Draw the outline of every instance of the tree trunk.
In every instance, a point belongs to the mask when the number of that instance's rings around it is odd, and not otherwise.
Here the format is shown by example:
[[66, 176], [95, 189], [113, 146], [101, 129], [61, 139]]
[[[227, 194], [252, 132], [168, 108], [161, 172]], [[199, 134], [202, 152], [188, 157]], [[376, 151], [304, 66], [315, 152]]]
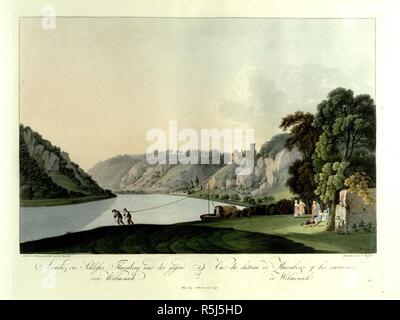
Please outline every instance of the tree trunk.
[[336, 208], [339, 198], [339, 191], [336, 191], [335, 194], [334, 199], [331, 203], [330, 208], [330, 217], [326, 230], [329, 231], [334, 231], [335, 229], [335, 219], [336, 213], [335, 215]]
[[332, 203], [330, 207], [330, 211], [329, 220], [326, 230], [329, 231], [334, 231], [335, 229], [335, 214], [336, 204]]

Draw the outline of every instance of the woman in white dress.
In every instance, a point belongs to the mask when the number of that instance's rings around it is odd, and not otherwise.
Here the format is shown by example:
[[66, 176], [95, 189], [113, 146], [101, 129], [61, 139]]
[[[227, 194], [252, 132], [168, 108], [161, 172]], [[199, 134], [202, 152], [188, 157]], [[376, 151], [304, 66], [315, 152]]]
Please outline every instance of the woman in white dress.
[[294, 207], [294, 217], [295, 217], [299, 216], [300, 210], [300, 208], [297, 200], [295, 200]]

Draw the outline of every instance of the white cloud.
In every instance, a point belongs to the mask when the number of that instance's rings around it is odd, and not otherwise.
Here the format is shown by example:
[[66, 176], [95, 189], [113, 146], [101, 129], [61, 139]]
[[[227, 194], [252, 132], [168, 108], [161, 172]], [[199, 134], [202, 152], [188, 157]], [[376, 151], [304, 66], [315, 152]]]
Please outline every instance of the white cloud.
[[236, 96], [232, 98], [218, 98], [211, 103], [209, 110], [214, 117], [227, 127], [253, 128], [260, 141], [268, 139], [272, 135], [277, 133], [280, 119], [287, 114], [298, 110], [315, 112], [317, 104], [325, 98], [330, 91], [339, 86], [350, 88], [357, 94], [365, 93], [373, 94], [371, 86], [367, 85], [368, 79], [355, 79], [351, 70], [344, 72], [336, 68], [330, 68], [314, 63], [313, 64], [291, 65], [284, 68], [284, 72], [279, 76], [273, 75], [265, 69], [252, 66], [244, 66], [238, 73], [233, 84], [235, 88]]

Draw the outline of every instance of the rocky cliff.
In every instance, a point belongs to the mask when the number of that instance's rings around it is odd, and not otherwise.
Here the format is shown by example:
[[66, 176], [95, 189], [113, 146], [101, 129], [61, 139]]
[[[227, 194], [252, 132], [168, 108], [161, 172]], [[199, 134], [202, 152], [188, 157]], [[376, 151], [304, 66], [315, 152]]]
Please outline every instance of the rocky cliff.
[[251, 191], [251, 196], [256, 198], [262, 196], [267, 195], [269, 191], [277, 187], [285, 184], [288, 177], [288, 168], [293, 162], [301, 156], [297, 150], [289, 151], [285, 149], [279, 151], [274, 158], [270, 157], [264, 158], [260, 155], [258, 157], [252, 174], [248, 175], [236, 175], [235, 169], [238, 167], [234, 164], [228, 165], [218, 171], [210, 178], [209, 183], [211, 189], [234, 190], [244, 191], [246, 190]]
[[252, 175], [242, 176], [236, 174], [237, 164], [219, 165], [148, 165], [144, 155], [122, 155], [97, 163], [89, 172], [93, 178], [103, 187], [109, 188], [115, 191], [150, 192], [156, 192], [165, 193], [188, 190], [192, 188], [204, 188], [208, 185], [211, 190], [228, 190], [236, 192], [249, 194], [255, 198], [267, 195], [274, 189], [280, 186], [284, 186], [288, 177], [288, 169], [293, 162], [301, 157], [300, 152], [296, 150], [289, 151], [283, 147], [287, 138], [286, 134], [275, 136], [263, 145], [260, 151], [256, 156], [255, 166]]
[[71, 161], [68, 153], [61, 151], [59, 147], [54, 146], [47, 140], [43, 139], [41, 135], [30, 128], [20, 125], [20, 177], [21, 199], [33, 199], [56, 198], [81, 197], [92, 195], [96, 195], [113, 196], [111, 192], [104, 190], [85, 172], [75, 163]]
[[199, 184], [205, 181], [221, 167], [216, 165], [184, 165], [180, 164], [174, 165], [166, 165], [162, 164], [152, 165], [148, 164], [144, 155], [122, 155], [98, 163], [88, 171], [100, 185], [116, 191], [145, 192], [169, 193], [179, 191], [186, 191], [196, 184]]

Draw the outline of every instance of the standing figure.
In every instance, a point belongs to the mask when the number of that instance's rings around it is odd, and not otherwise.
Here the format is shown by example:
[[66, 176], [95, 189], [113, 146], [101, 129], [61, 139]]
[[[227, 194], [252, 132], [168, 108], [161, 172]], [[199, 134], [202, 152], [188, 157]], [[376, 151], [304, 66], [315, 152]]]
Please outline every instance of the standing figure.
[[124, 216], [128, 225], [133, 224], [134, 224], [132, 220], [132, 217], [129, 211], [125, 208], [124, 207], [123, 212]]
[[311, 217], [314, 218], [317, 216], [317, 202], [314, 200], [312, 203]]
[[294, 217], [298, 217], [300, 212], [300, 208], [297, 200], [295, 200], [294, 205]]
[[321, 213], [320, 206], [318, 202], [314, 200], [312, 206], [312, 215], [311, 213], [312, 218], [316, 218], [318, 220], [316, 221], [321, 221], [322, 218]]
[[305, 213], [306, 205], [301, 199], [299, 202], [299, 212], [300, 216], [304, 215]]
[[119, 211], [114, 209], [112, 211], [113, 215], [116, 220], [118, 225], [124, 225], [123, 221], [123, 217]]

